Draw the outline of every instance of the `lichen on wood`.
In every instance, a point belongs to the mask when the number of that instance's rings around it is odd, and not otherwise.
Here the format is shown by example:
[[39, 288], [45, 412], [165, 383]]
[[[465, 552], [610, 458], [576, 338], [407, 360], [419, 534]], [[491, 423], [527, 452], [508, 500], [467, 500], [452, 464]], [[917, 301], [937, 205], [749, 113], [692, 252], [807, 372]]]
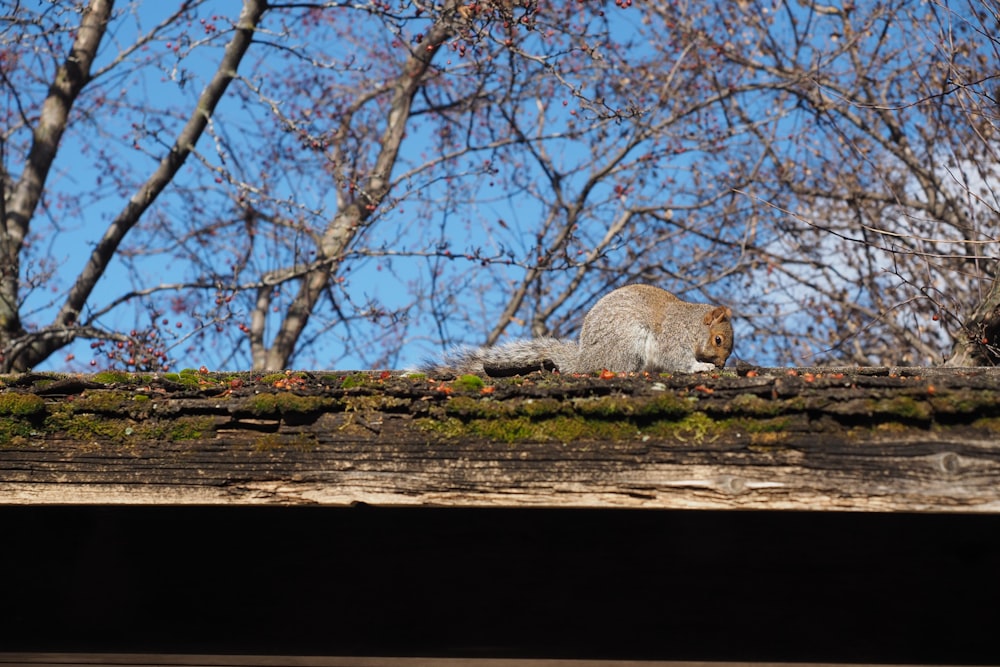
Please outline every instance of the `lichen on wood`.
[[1000, 512], [1000, 375], [991, 369], [751, 369], [738, 373], [567, 377], [542, 372], [519, 378], [443, 381], [386, 372], [250, 374], [185, 372], [172, 376], [113, 374], [84, 375], [30, 374], [0, 377], [0, 503], [287, 503], [487, 506], [535, 506], [944, 511]]

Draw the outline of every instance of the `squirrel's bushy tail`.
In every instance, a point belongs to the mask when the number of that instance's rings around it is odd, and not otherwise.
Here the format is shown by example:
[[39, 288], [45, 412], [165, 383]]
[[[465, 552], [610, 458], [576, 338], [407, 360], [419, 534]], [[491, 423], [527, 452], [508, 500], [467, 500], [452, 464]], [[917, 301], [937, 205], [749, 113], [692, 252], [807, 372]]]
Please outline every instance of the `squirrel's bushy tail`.
[[485, 375], [493, 377], [503, 377], [523, 374], [536, 370], [558, 370], [564, 373], [575, 373], [579, 351], [577, 342], [553, 338], [532, 339], [513, 341], [490, 347], [456, 349], [439, 361], [429, 361], [419, 366], [418, 371], [432, 377], [454, 377], [465, 374]]

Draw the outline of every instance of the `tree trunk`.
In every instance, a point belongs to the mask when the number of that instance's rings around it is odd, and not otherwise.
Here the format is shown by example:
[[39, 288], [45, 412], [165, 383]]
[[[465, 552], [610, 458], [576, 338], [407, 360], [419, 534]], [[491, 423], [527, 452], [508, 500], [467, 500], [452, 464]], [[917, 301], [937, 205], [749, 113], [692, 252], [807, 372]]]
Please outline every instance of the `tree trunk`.
[[267, 8], [267, 0], [245, 0], [238, 24], [212, 79], [202, 92], [195, 109], [170, 150], [161, 160], [156, 170], [110, 224], [103, 237], [93, 250], [86, 266], [82, 270], [47, 335], [35, 337], [26, 336], [23, 344], [17, 345], [4, 361], [4, 367], [8, 370], [22, 371], [33, 367], [73, 339], [73, 327], [97, 283], [114, 257], [119, 246], [128, 232], [137, 224], [142, 215], [173, 179], [185, 162], [207, 127], [217, 105], [222, 99], [253, 39], [256, 27]]
[[379, 141], [380, 150], [360, 201], [349, 204], [335, 216], [323, 234], [319, 250], [320, 261], [301, 280], [298, 292], [283, 318], [272, 344], [267, 348], [263, 343], [267, 313], [261, 309], [271, 303], [266, 292], [260, 292], [250, 334], [254, 370], [280, 370], [288, 366], [297, 344], [319, 299], [339, 265], [337, 258], [342, 256], [362, 231], [372, 212], [381, 205], [390, 191], [391, 176], [404, 139], [414, 97], [423, 85], [432, 61], [440, 46], [453, 34], [456, 2], [447, 3], [421, 43], [408, 57], [402, 71], [391, 86], [392, 99], [389, 105], [385, 129]]
[[25, 334], [19, 315], [20, 255], [23, 243], [29, 231], [30, 223], [41, 199], [47, 177], [56, 156], [73, 104], [91, 77], [91, 67], [105, 32], [113, 7], [113, 0], [91, 0], [83, 10], [79, 28], [69, 54], [57, 71], [41, 110], [33, 135], [32, 145], [20, 178], [13, 186], [3, 212], [3, 228], [0, 232], [0, 351], [0, 368], [22, 370], [33, 365], [29, 359], [20, 359], [12, 344]]
[[968, 367], [973, 366], [995, 366], [1000, 360], [1000, 280], [994, 280], [989, 291], [969, 319], [962, 327], [962, 332], [956, 335], [956, 341], [951, 355], [945, 362], [946, 366]]

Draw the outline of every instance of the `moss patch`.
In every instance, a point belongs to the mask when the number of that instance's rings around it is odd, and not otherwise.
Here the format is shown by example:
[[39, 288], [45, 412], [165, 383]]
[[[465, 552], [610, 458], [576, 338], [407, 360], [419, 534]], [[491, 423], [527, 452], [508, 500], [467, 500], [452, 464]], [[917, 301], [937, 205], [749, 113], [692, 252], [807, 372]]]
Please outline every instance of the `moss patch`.
[[739, 378], [706, 379], [669, 378], [650, 384], [649, 378], [565, 378], [553, 373], [506, 379], [486, 379], [470, 374], [446, 384], [386, 373], [276, 373], [262, 378], [252, 373], [222, 375], [187, 369], [178, 374], [151, 376], [112, 371], [87, 377], [28, 374], [0, 378], [8, 387], [0, 392], [0, 442], [77, 438], [91, 444], [106, 440], [112, 443], [213, 439], [216, 426], [229, 423], [245, 444], [269, 428], [283, 436], [321, 420], [321, 413], [342, 413], [323, 423], [364, 428], [364, 438], [380, 436], [381, 412], [397, 416], [386, 427], [393, 438], [431, 431], [447, 439], [556, 442], [618, 440], [658, 441], [663, 445], [718, 442], [737, 447], [753, 442], [773, 442], [807, 433], [833, 433], [864, 439], [876, 432], [970, 427], [989, 434], [1000, 432], [1000, 392], [977, 377], [967, 381], [976, 385], [954, 389], [942, 381], [936, 388], [926, 381], [860, 377], [848, 383], [838, 378], [829, 385], [782, 376], [765, 387], [758, 378], [746, 389]]
[[775, 417], [768, 419], [742, 419], [737, 421], [737, 424], [744, 430], [751, 434], [766, 433], [776, 433], [787, 432], [791, 427], [793, 423], [792, 419], [788, 417]]
[[212, 417], [194, 416], [182, 416], [169, 421], [169, 430], [166, 434], [168, 439], [175, 442], [200, 439], [204, 437], [209, 433], [213, 432], [215, 427], [215, 421]]
[[651, 435], [680, 442], [713, 440], [733, 425], [728, 421], [717, 421], [703, 412], [693, 412], [694, 401], [686, 397], [664, 396], [638, 401], [625, 396], [611, 396], [575, 399], [571, 402], [547, 397], [500, 401], [464, 396], [452, 396], [439, 408], [443, 413], [443, 419], [417, 420], [419, 426], [448, 438], [468, 438], [494, 440], [511, 443], [525, 441], [540, 442], [586, 440], [622, 440]]
[[459, 376], [452, 384], [455, 389], [467, 391], [479, 391], [485, 386], [485, 382], [479, 376], [468, 374]]
[[280, 414], [304, 414], [318, 412], [334, 405], [333, 399], [316, 396], [305, 396], [289, 393], [263, 393], [250, 398], [246, 404], [251, 413], [258, 416]]
[[65, 419], [54, 419], [48, 421], [48, 425], [76, 440], [87, 441], [96, 439], [108, 442], [120, 443], [126, 440], [134, 431], [126, 431], [130, 428], [134, 428], [129, 420], [112, 418], [90, 414], [77, 414]]
[[103, 390], [105, 391], [87, 392], [66, 405], [72, 412], [79, 413], [89, 412], [126, 414], [136, 405], [135, 394], [123, 391], [111, 390]]
[[775, 400], [768, 400], [754, 394], [747, 393], [734, 397], [730, 402], [730, 407], [734, 413], [756, 417], [762, 417], [775, 416], [781, 413], [785, 407], [783, 402]]
[[475, 398], [464, 396], [452, 396], [443, 404], [444, 415], [457, 417], [465, 420], [481, 418], [489, 418], [498, 419], [511, 417], [517, 413], [517, 406], [512, 402], [502, 402], [484, 398]]
[[619, 440], [636, 437], [639, 433], [635, 426], [627, 423], [597, 420], [589, 420], [578, 417], [561, 416], [540, 420], [522, 415], [503, 419], [481, 419], [462, 420], [457, 418], [438, 419], [420, 418], [414, 422], [420, 428], [448, 439], [459, 440], [468, 439], [491, 440], [512, 444], [520, 442], [567, 442], [583, 440]]
[[659, 420], [648, 427], [642, 432], [664, 439], [676, 441], [683, 443], [700, 444], [715, 441], [725, 433], [732, 424], [727, 421], [718, 421], [711, 418], [703, 412], [694, 412], [678, 420]]
[[1000, 392], [981, 390], [959, 390], [950, 392], [944, 395], [937, 394], [932, 389], [928, 389], [927, 400], [936, 415], [947, 416], [954, 416], [978, 414], [1000, 415]]
[[162, 377], [164, 379], [188, 389], [197, 389], [203, 386], [205, 379], [205, 375], [194, 369], [183, 369], [178, 373], [165, 373]]
[[151, 381], [152, 376], [145, 374], [130, 373], [122, 371], [109, 370], [96, 373], [91, 378], [92, 381], [103, 385], [116, 385], [120, 384], [127, 385], [134, 385], [147, 384]]
[[0, 417], [0, 448], [11, 447], [21, 447], [28, 444], [28, 439], [35, 434], [35, 426], [28, 421], [20, 419], [5, 417]]
[[996, 434], [1000, 434], [1000, 417], [984, 417], [976, 420], [972, 423], [973, 428], [980, 429]]
[[36, 434], [42, 423], [46, 412], [46, 402], [40, 397], [30, 394], [7, 391], [0, 394], [0, 447], [15, 446], [22, 446], [27, 444], [29, 438]]
[[36, 415], [43, 413], [46, 409], [44, 399], [34, 394], [21, 393], [15, 392], [4, 392], [0, 394], [0, 415], [20, 417], [24, 417]]
[[872, 401], [872, 411], [875, 415], [896, 417], [904, 420], [923, 421], [928, 421], [932, 419], [934, 412], [930, 404], [924, 400], [919, 400], [911, 396], [901, 395]]
[[344, 377], [341, 379], [341, 388], [346, 389], [367, 386], [374, 382], [373, 378], [369, 375], [362, 373], [355, 373]]

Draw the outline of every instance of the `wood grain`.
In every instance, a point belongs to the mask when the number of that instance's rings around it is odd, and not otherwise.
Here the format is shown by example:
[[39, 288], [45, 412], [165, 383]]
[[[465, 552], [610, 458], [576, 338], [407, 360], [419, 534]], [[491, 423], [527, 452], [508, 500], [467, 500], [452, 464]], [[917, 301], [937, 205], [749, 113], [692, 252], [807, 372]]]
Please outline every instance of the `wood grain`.
[[740, 376], [677, 375], [669, 378], [564, 378], [549, 374], [489, 382], [486, 394], [476, 383], [444, 383], [389, 374], [302, 373], [272, 376], [206, 374], [176, 378], [122, 376], [111, 382], [93, 377], [7, 376], [0, 399], [0, 504], [229, 505], [280, 504], [483, 507], [614, 507], [839, 511], [1000, 512], [1000, 377], [993, 369], [759, 369]]

